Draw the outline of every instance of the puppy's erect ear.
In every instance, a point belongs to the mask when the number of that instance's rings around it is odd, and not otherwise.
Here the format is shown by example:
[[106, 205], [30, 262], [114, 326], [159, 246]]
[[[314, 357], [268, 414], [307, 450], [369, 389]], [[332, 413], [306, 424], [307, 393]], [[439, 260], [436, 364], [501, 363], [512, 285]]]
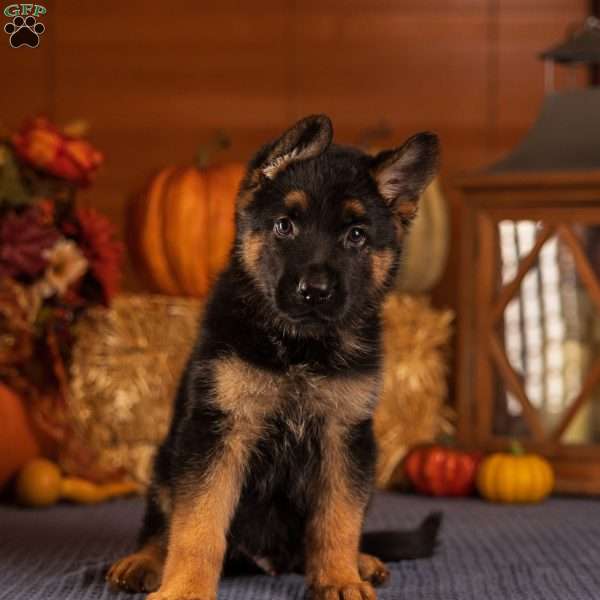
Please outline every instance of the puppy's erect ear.
[[439, 162], [439, 139], [434, 133], [422, 132], [411, 137], [400, 147], [396, 149], [383, 151], [373, 158], [371, 170], [380, 194], [403, 224], [407, 224], [416, 214], [418, 199], [436, 174]]
[[316, 157], [323, 153], [331, 143], [333, 131], [330, 119], [324, 115], [312, 115], [299, 121], [270, 146], [264, 158], [258, 166], [264, 176], [273, 180], [277, 174], [287, 168], [291, 163]]

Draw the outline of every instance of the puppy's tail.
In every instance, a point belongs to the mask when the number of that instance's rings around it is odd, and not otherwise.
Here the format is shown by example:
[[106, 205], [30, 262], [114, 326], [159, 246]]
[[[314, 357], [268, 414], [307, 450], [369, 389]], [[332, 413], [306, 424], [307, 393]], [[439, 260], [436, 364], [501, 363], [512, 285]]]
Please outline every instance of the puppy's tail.
[[428, 515], [417, 529], [406, 531], [382, 531], [368, 532], [363, 534], [360, 547], [361, 551], [375, 556], [384, 561], [396, 561], [432, 557], [436, 546], [438, 533], [442, 520], [442, 514], [437, 511]]

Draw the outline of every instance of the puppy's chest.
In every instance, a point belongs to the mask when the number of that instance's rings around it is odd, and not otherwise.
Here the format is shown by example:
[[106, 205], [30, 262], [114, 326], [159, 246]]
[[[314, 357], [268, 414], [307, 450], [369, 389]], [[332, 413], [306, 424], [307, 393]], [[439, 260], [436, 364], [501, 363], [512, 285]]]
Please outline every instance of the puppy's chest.
[[253, 366], [235, 356], [218, 360], [215, 366], [216, 400], [220, 407], [238, 420], [253, 424], [260, 428], [277, 423], [298, 438], [302, 438], [311, 424], [317, 421], [350, 425], [362, 421], [371, 415], [375, 405], [379, 389], [378, 373], [336, 375], [328, 376], [315, 374], [307, 366], [295, 366], [282, 373], [273, 373]]

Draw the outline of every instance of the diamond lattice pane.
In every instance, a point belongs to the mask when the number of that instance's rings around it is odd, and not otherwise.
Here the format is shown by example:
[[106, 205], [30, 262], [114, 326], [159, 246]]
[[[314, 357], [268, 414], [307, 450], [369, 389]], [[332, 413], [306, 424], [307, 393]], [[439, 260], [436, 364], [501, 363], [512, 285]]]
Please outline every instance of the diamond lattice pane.
[[532, 434], [531, 428], [524, 414], [523, 408], [515, 394], [508, 389], [504, 379], [500, 373], [495, 363], [492, 370], [493, 374], [494, 396], [492, 420], [492, 433], [496, 436], [504, 436], [512, 439], [531, 438]]
[[503, 221], [498, 224], [499, 255], [501, 262], [494, 337], [500, 349], [493, 353], [494, 363], [499, 375], [493, 421], [493, 429], [497, 435], [528, 435], [559, 439], [567, 443], [587, 443], [600, 439], [600, 396], [596, 384], [600, 379], [600, 364], [594, 364], [600, 353], [600, 320], [598, 308], [600, 295], [596, 277], [600, 270], [600, 227], [565, 227], [549, 228], [532, 221]]

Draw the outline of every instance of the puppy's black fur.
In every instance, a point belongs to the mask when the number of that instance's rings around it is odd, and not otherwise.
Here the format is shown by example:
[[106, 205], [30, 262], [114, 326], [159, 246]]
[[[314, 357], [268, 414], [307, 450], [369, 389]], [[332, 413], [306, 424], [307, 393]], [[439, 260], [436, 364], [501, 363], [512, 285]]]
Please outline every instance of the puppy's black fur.
[[[372, 487], [376, 454], [371, 418], [377, 400], [381, 354], [380, 307], [397, 274], [404, 232], [416, 209], [417, 199], [437, 169], [438, 143], [434, 134], [417, 134], [400, 147], [372, 157], [357, 150], [332, 144], [332, 126], [327, 116], [313, 116], [300, 121], [277, 140], [261, 149], [250, 163], [239, 193], [236, 218], [236, 239], [229, 265], [216, 283], [205, 310], [198, 340], [181, 380], [169, 432], [157, 455], [138, 552], [116, 563], [108, 575], [113, 584], [136, 591], [159, 589], [151, 598], [161, 599], [214, 598], [222, 562], [238, 567], [252, 565], [268, 572], [304, 571], [314, 598], [375, 598], [370, 584], [385, 579], [385, 568], [376, 558], [359, 554], [360, 528]], [[362, 548], [388, 560], [423, 557], [432, 554], [440, 518], [434, 514], [416, 531], [364, 536]]]

